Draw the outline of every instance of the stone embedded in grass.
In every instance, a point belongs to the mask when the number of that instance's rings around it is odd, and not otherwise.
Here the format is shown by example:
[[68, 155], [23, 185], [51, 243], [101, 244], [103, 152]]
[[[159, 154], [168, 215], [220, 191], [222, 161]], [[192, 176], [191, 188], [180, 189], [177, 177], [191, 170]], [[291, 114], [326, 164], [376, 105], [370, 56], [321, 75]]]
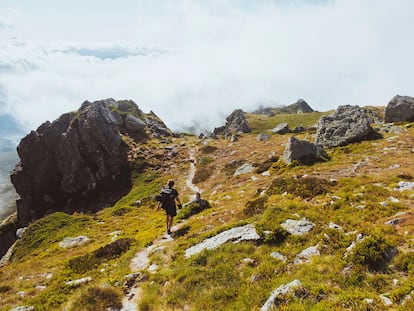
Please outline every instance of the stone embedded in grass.
[[92, 281], [92, 277], [88, 277], [90, 276], [86, 277], [71, 281], [69, 281], [65, 283], [66, 285], [75, 287], [84, 283], [88, 283], [88, 282]]
[[69, 248], [81, 245], [89, 241], [89, 238], [86, 236], [78, 236], [78, 237], [71, 238], [73, 237], [68, 237], [64, 238], [64, 240], [59, 243], [59, 246], [63, 248]]
[[278, 252], [274, 252], [270, 254], [271, 257], [275, 259], [277, 259], [283, 262], [286, 262], [287, 261], [287, 257]]
[[329, 228], [338, 230], [342, 230], [342, 227], [332, 222], [329, 223]]
[[33, 306], [20, 306], [10, 309], [10, 311], [30, 311], [35, 310], [35, 307]]
[[407, 182], [402, 181], [398, 182], [397, 186], [394, 190], [400, 191], [409, 190], [413, 190], [414, 188], [414, 182]]
[[305, 263], [309, 262], [311, 257], [316, 256], [320, 256], [320, 253], [318, 249], [318, 246], [312, 246], [304, 250], [296, 256], [294, 263], [294, 264], [298, 264]]
[[252, 165], [246, 163], [239, 167], [234, 174], [234, 176], [238, 176], [243, 174], [247, 174], [253, 172], [254, 169]]
[[282, 222], [281, 227], [285, 229], [288, 232], [293, 235], [301, 235], [307, 233], [315, 227], [315, 224], [309, 221], [305, 218], [300, 219], [302, 220], [297, 220], [287, 219], [284, 224]]
[[260, 310], [261, 311], [268, 311], [273, 310], [274, 306], [275, 308], [275, 303], [279, 295], [285, 295], [293, 290], [293, 288], [302, 286], [302, 284], [299, 280], [295, 279], [295, 280], [287, 284], [282, 285], [280, 286], [275, 290], [274, 290], [268, 299], [265, 303]]
[[206, 249], [210, 250], [214, 249], [227, 242], [232, 241], [235, 243], [248, 240], [259, 240], [260, 236], [257, 233], [255, 227], [251, 224], [249, 224], [244, 226], [240, 227], [233, 228], [223, 232], [213, 237], [207, 239], [200, 243], [189, 248], [185, 252], [185, 257], [189, 257], [196, 254], [201, 252]]

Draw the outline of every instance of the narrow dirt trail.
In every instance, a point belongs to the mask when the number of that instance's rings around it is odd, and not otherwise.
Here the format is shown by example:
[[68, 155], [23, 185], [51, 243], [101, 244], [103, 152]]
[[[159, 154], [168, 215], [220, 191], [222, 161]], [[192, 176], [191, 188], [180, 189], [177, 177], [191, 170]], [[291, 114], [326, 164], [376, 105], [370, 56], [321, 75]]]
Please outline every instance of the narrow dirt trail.
[[[140, 251], [135, 254], [130, 263], [129, 267], [132, 275], [137, 275], [137, 279], [139, 278], [139, 274], [146, 271], [153, 273], [157, 270], [157, 266], [151, 265], [149, 257], [152, 253], [164, 247], [165, 244], [174, 240], [170, 235], [164, 234], [156, 239], [151, 245]], [[125, 294], [123, 300], [123, 308], [119, 311], [138, 311], [138, 303], [142, 294], [141, 282], [146, 280], [144, 277], [139, 280], [135, 280], [132, 285]], [[195, 173], [195, 149], [191, 148], [189, 152], [189, 161], [190, 165], [186, 181], [186, 186], [194, 193], [201, 192], [199, 188], [194, 184], [192, 183]], [[185, 221], [171, 227], [173, 232], [177, 231], [185, 225]], [[195, 193], [193, 199], [195, 198]]]

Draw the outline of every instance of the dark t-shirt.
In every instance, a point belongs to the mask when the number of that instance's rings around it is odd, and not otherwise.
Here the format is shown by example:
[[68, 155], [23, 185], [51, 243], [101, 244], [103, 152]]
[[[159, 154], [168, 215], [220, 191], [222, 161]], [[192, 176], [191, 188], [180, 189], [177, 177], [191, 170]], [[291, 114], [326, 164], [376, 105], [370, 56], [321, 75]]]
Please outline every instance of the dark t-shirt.
[[175, 200], [176, 196], [177, 198], [179, 194], [178, 193], [175, 189], [171, 188], [170, 188], [172, 191], [170, 198], [164, 203], [163, 202], [163, 207], [168, 215], [173, 217], [177, 215]]

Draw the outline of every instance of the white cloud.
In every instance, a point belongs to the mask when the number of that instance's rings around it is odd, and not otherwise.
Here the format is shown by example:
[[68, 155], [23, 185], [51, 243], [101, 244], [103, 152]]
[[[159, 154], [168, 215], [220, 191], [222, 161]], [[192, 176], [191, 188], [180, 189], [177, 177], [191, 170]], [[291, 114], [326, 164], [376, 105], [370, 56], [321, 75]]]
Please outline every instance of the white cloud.
[[[318, 6], [305, 1], [278, 1], [237, 2], [216, 0], [207, 2], [184, 0], [172, 2], [164, 1], [139, 2], [140, 6], [128, 8], [129, 13], [115, 11], [111, 20], [109, 11], [75, 20], [71, 27], [56, 24], [57, 28], [49, 27], [47, 18], [32, 29], [23, 29], [21, 25], [29, 24], [30, 14], [22, 15], [16, 28], [26, 35], [33, 33], [33, 39], [9, 39], [0, 41], [0, 84], [6, 99], [0, 111], [9, 112], [25, 122], [29, 128], [34, 128], [47, 119], [52, 119], [69, 110], [77, 109], [84, 100], [95, 100], [110, 97], [117, 99], [132, 99], [145, 111], [152, 110], [165, 120], [170, 127], [177, 128], [182, 124], [192, 124], [193, 120], [205, 127], [208, 123], [210, 129], [224, 123], [224, 117], [236, 108], [252, 109], [260, 102], [276, 102], [280, 104], [290, 104], [302, 97], [315, 109], [322, 110], [332, 109], [342, 104], [384, 105], [396, 94], [414, 96], [410, 75], [414, 68], [414, 44], [411, 39], [414, 33], [414, 21], [410, 16], [414, 9], [414, 2], [407, 0], [362, 0], [312, 1]], [[70, 21], [76, 13], [67, 12], [64, 21]], [[63, 40], [76, 36], [84, 42]], [[53, 41], [41, 41], [38, 36], [46, 38]], [[108, 41], [98, 43], [104, 36]]]

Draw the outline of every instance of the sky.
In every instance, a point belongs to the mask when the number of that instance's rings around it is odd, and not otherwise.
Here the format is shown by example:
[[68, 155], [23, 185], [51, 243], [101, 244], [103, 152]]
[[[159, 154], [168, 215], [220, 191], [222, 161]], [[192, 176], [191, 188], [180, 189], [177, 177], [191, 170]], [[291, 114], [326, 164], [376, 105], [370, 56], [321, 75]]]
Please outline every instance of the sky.
[[414, 96], [412, 73], [414, 69], [414, 0], [146, 0], [77, 0], [67, 1], [45, 0], [0, 0], [0, 113], [13, 115], [26, 130], [36, 129], [42, 122], [55, 119], [66, 112], [78, 109], [85, 100], [93, 101], [108, 98], [133, 100], [144, 112], [155, 111], [173, 131], [192, 126], [210, 130], [225, 123], [225, 117], [238, 107], [248, 112], [260, 106], [290, 105], [302, 97], [314, 110], [325, 111], [347, 104], [363, 106], [371, 105], [385, 106], [396, 94]]

